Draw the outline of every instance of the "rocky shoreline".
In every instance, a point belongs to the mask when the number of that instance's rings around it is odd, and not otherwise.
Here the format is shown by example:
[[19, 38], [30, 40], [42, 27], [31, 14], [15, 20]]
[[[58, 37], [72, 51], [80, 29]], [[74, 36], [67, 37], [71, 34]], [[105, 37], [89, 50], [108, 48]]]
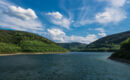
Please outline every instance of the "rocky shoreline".
[[126, 59], [117, 58], [113, 57], [109, 57], [109, 59], [120, 62], [130, 64], [130, 60]]

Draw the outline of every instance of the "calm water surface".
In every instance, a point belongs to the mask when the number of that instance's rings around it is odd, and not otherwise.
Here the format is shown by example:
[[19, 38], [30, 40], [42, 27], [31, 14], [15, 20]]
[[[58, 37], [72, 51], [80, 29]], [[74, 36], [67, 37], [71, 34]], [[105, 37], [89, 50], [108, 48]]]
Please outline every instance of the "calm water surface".
[[112, 53], [88, 52], [83, 52], [85, 53], [79, 52], [75, 52], [77, 53], [72, 52], [74, 53], [66, 54], [56, 54], [50, 55], [52, 54], [46, 55], [26, 55], [8, 56], [0, 57], [0, 80], [130, 80], [130, 65], [114, 61], [107, 59], [111, 54]]

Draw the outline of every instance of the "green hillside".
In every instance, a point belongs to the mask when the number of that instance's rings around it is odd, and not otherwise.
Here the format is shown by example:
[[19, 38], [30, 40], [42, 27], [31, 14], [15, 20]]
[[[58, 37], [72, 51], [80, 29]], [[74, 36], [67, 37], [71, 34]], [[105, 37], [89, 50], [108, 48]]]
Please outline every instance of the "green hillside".
[[62, 47], [67, 49], [71, 51], [81, 51], [88, 45], [86, 44], [75, 42], [71, 42], [73, 43], [60, 43], [58, 44], [62, 46]]
[[121, 45], [121, 46], [120, 50], [117, 51], [113, 54], [112, 54], [111, 58], [116, 58], [129, 59], [130, 61], [130, 38], [128, 38], [128, 39], [124, 41]]
[[124, 32], [116, 34], [110, 35], [106, 37], [104, 37], [88, 45], [83, 51], [116, 51], [120, 49], [120, 43], [130, 37], [130, 31], [126, 31], [128, 32]]
[[63, 48], [57, 44], [45, 38], [35, 34], [21, 31], [14, 31], [4, 30], [0, 30], [0, 53], [10, 53], [25, 52], [67, 52], [68, 50]]

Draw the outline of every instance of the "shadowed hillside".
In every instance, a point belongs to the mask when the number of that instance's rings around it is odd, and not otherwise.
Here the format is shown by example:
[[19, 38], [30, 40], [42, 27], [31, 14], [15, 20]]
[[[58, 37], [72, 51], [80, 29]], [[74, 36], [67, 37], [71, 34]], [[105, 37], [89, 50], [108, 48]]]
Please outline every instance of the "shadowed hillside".
[[120, 50], [119, 50], [112, 54], [111, 58], [115, 58], [128, 59], [130, 60], [130, 38], [128, 38], [128, 39], [124, 41], [121, 45], [121, 46]]

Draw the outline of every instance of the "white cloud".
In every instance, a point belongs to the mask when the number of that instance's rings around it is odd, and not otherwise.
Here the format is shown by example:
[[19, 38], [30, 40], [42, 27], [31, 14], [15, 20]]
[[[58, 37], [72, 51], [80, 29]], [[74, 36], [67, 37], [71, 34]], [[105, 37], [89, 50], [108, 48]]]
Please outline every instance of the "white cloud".
[[66, 34], [62, 31], [60, 29], [56, 29], [52, 28], [54, 29], [48, 29], [48, 31], [49, 35], [53, 38], [51, 39], [62, 42], [65, 42], [64, 38], [66, 37]]
[[51, 12], [53, 13], [49, 12], [48, 15], [51, 15], [53, 18], [58, 19], [62, 19], [63, 17], [63, 15], [61, 13], [57, 12]]
[[0, 14], [1, 19], [0, 17], [0, 25], [4, 28], [8, 28], [18, 30], [26, 30], [24, 31], [31, 30], [38, 30], [42, 29], [42, 23], [41, 25], [40, 21], [36, 20], [24, 20], [24, 21], [20, 19], [14, 17], [6, 16], [8, 15], [3, 15], [1, 16]]
[[104, 32], [100, 33], [98, 33], [99, 36], [104, 37], [106, 36], [106, 33]]
[[96, 18], [97, 22], [104, 24], [111, 23], [112, 22], [116, 23], [121, 21], [126, 18], [126, 14], [123, 10], [119, 9], [111, 8], [106, 8], [105, 12], [99, 13], [96, 15]]
[[92, 34], [90, 34], [85, 37], [72, 35], [73, 36], [67, 36], [66, 33], [59, 29], [51, 28], [53, 29], [48, 29], [48, 33], [52, 39], [53, 40], [54, 40], [58, 42], [77, 42], [84, 43], [88, 44], [96, 40], [97, 40], [97, 39], [96, 35]]
[[42, 24], [38, 19], [36, 14], [33, 10], [29, 8], [30, 9], [23, 9], [25, 8], [15, 6], [15, 5], [8, 2], [4, 0], [3, 0], [1, 1], [0, 2], [0, 26], [3, 28], [7, 28], [17, 30], [19, 30], [33, 32], [39, 31], [43, 30], [43, 26]]
[[117, 23], [121, 21], [126, 18], [127, 18], [126, 15], [125, 9], [124, 11], [122, 8], [126, 2], [126, 0], [117, 0], [119, 1], [113, 0], [109, 0], [107, 1], [109, 4], [110, 5], [106, 7], [104, 12], [100, 12], [96, 14], [95, 18], [98, 23], [104, 24], [113, 23]]
[[108, 34], [106, 34], [104, 29], [102, 28], [97, 28], [94, 30], [99, 31], [98, 35], [102, 37], [104, 37]]
[[71, 23], [71, 19], [67, 18], [60, 13], [58, 12], [50, 12], [46, 14], [50, 17], [52, 23], [56, 25], [62, 26], [63, 27], [69, 29], [69, 27]]
[[108, 0], [112, 6], [117, 7], [121, 7], [125, 5], [123, 4], [125, 4], [127, 0], [117, 0], [119, 1], [115, 0]]
[[17, 7], [13, 5], [9, 6], [8, 5], [8, 9], [4, 11], [3, 12], [3, 13], [8, 15], [12, 17], [20, 18], [26, 20], [32, 19], [36, 19], [37, 17], [35, 13], [32, 9], [28, 8], [30, 9], [25, 9], [21, 7]]

